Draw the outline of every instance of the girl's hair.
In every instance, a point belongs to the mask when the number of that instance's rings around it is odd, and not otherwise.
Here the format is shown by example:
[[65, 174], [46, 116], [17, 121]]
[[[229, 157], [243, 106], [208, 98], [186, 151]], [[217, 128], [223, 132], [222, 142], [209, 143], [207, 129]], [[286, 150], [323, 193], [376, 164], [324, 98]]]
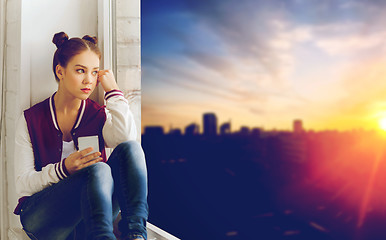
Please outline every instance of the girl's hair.
[[83, 51], [88, 50], [93, 51], [101, 59], [101, 53], [97, 45], [97, 38], [86, 35], [82, 38], [75, 37], [70, 39], [67, 34], [63, 32], [59, 32], [54, 35], [52, 42], [57, 46], [57, 50], [55, 52], [53, 59], [53, 70], [56, 80], [59, 81], [59, 79], [56, 73], [56, 67], [58, 64], [65, 68], [73, 56], [79, 54]]

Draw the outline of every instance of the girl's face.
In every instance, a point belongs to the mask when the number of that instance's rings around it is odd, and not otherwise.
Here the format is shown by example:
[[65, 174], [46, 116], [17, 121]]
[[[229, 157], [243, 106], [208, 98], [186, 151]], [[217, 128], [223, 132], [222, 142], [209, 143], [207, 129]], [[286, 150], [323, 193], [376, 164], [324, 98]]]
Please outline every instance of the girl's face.
[[59, 65], [57, 67], [57, 72], [61, 83], [64, 88], [63, 90], [65, 91], [73, 97], [83, 100], [87, 99], [89, 97], [96, 87], [100, 61], [98, 55], [91, 51], [87, 50], [76, 55], [70, 60], [65, 68], [64, 68]]

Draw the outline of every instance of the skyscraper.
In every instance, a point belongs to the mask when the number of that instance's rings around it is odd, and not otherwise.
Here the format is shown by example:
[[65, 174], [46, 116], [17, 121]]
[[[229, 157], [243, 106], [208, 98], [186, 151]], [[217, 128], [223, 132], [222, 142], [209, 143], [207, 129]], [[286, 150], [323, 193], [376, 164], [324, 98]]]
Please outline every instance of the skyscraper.
[[207, 136], [213, 136], [217, 135], [217, 118], [215, 114], [213, 113], [205, 113], [203, 116], [203, 134]]
[[293, 125], [293, 129], [294, 133], [302, 133], [304, 131], [303, 126], [302, 120], [298, 119], [296, 119], [295, 121], [294, 119]]

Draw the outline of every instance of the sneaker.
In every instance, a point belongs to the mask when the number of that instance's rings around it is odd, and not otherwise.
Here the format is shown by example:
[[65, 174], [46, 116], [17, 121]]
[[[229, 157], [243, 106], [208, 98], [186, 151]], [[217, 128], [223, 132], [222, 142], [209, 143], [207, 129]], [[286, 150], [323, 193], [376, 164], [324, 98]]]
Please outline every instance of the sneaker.
[[138, 234], [130, 234], [126, 237], [122, 239], [125, 240], [145, 240], [145, 239], [142, 235]]

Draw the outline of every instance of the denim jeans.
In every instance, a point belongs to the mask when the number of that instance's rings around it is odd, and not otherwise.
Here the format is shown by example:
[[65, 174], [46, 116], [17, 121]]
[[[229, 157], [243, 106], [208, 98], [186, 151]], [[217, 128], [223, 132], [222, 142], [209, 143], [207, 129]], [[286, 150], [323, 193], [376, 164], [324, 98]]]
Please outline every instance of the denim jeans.
[[[118, 224], [119, 229], [123, 236], [131, 234], [138, 234], [147, 239], [146, 224], [148, 215], [147, 192], [147, 172], [144, 154], [140, 144], [134, 141], [130, 141], [119, 144], [114, 150], [107, 163], [99, 162], [83, 169], [29, 197], [23, 204], [20, 218], [24, 229], [31, 239], [48, 240], [83, 239], [97, 240], [102, 239], [116, 239], [113, 233], [113, 221], [121, 210], [121, 220]], [[79, 236], [83, 231], [86, 236]]]

